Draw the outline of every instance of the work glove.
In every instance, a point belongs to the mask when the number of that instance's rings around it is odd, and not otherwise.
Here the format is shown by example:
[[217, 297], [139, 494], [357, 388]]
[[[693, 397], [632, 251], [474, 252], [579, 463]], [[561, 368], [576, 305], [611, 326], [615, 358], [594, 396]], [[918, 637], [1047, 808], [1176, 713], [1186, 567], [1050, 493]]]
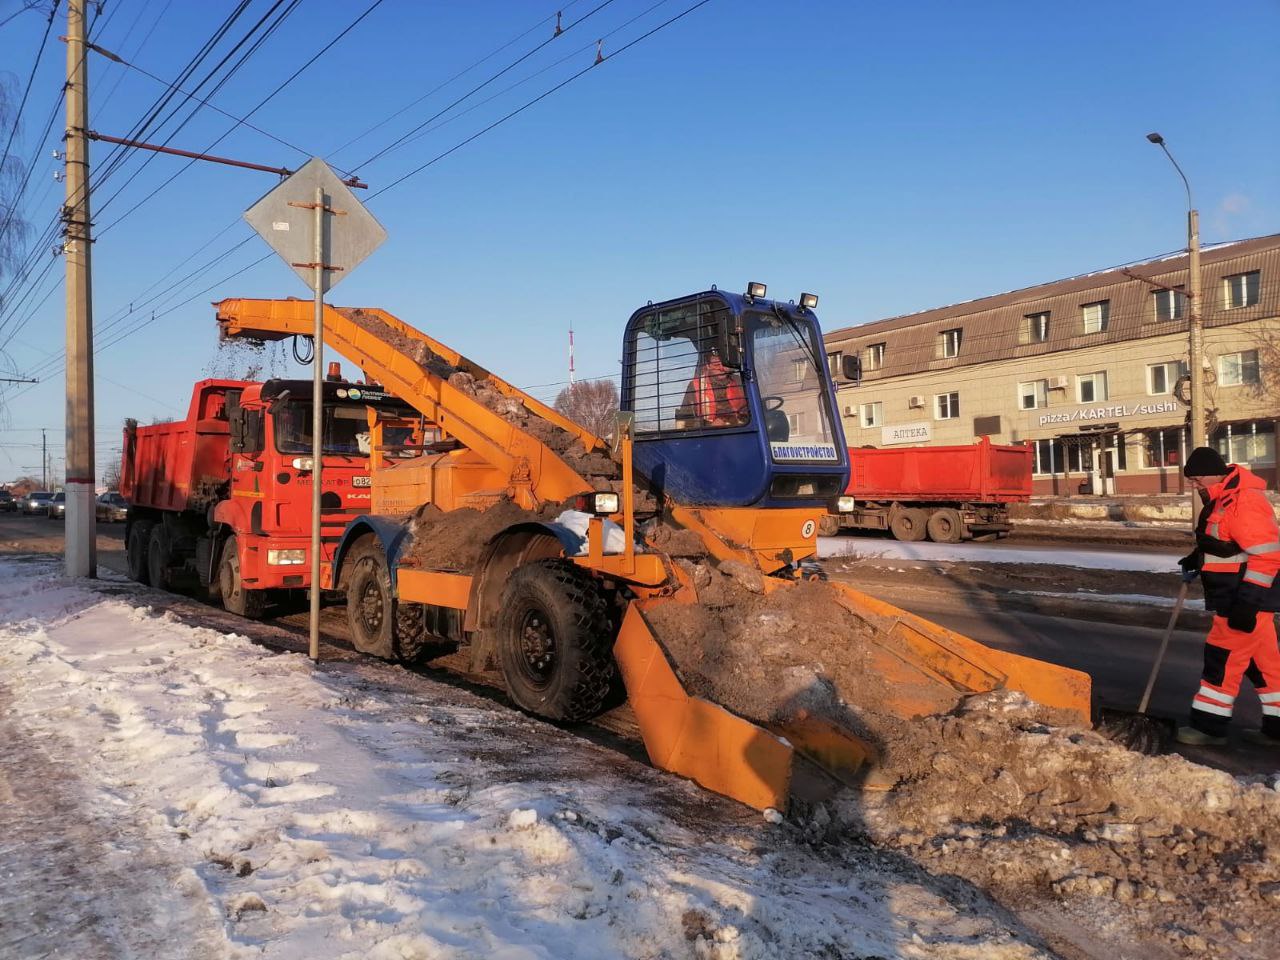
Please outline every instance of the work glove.
[[1241, 602], [1237, 600], [1230, 609], [1227, 619], [1228, 625], [1232, 630], [1248, 633], [1253, 632], [1256, 627], [1259, 611], [1257, 607]]
[[1198, 549], [1193, 551], [1178, 561], [1183, 582], [1190, 583], [1200, 574], [1204, 556], [1203, 552]]

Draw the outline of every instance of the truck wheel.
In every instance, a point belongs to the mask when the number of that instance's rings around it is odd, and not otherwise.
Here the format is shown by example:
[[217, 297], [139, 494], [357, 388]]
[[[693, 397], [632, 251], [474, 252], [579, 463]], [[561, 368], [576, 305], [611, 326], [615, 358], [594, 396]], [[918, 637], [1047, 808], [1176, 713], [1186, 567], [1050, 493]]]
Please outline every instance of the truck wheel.
[[907, 542], [916, 542], [924, 540], [927, 532], [927, 514], [923, 509], [915, 508], [908, 508], [896, 512], [890, 522], [890, 529], [896, 540]]
[[964, 532], [963, 520], [959, 512], [952, 508], [943, 508], [934, 512], [927, 521], [927, 529], [930, 540], [940, 543], [955, 543], [962, 540]]
[[128, 573], [131, 580], [145, 585], [150, 583], [148, 559], [150, 536], [153, 525], [151, 521], [139, 520], [130, 527], [126, 550]]
[[170, 564], [170, 543], [168, 533], [163, 524], [153, 525], [148, 542], [147, 559], [148, 576], [151, 586], [157, 589], [168, 591], [172, 590], [172, 580], [169, 568]]
[[224, 608], [229, 612], [250, 619], [262, 619], [267, 605], [266, 591], [247, 589], [243, 584], [240, 574], [240, 564], [237, 538], [233, 535], [224, 542], [219, 566], [218, 577], [219, 590]]
[[346, 591], [346, 608], [352, 643], [357, 651], [389, 660], [395, 658], [394, 640], [397, 614], [387, 562], [382, 547], [372, 539], [357, 546], [351, 559]]
[[416, 603], [405, 603], [397, 600], [393, 643], [396, 659], [407, 664], [413, 664], [420, 660], [428, 649], [437, 647], [438, 643], [427, 630], [424, 605]]
[[818, 533], [820, 536], [829, 537], [837, 535], [840, 529], [840, 524], [838, 518], [830, 514], [826, 514], [821, 517], [818, 522]]
[[501, 668], [511, 700], [527, 711], [554, 720], [581, 721], [598, 713], [610, 692], [616, 669], [612, 654], [613, 630], [607, 602], [594, 579], [575, 564], [561, 560], [543, 560], [521, 566], [512, 574], [504, 591], [496, 627], [496, 638]]

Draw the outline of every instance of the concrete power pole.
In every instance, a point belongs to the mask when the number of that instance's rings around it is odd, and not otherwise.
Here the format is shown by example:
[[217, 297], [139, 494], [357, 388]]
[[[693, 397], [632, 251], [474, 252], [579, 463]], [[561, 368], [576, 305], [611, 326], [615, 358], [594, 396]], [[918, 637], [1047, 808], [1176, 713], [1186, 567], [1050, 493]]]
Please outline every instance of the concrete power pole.
[[42, 472], [42, 482], [41, 489], [46, 491], [49, 489], [48, 484], [48, 465], [47, 442], [46, 429], [41, 427], [42, 437], [42, 462], [41, 466]]
[[65, 164], [66, 201], [63, 210], [66, 271], [66, 402], [65, 409], [66, 453], [64, 482], [66, 495], [65, 566], [67, 576], [92, 577], [96, 575], [94, 404], [91, 283], [91, 246], [87, 122], [87, 62], [85, 8], [88, 0], [67, 0], [67, 52]]
[[1189, 336], [1191, 444], [1194, 449], [1208, 445], [1204, 383], [1204, 346], [1203, 325], [1204, 315], [1201, 292], [1200, 246], [1198, 224], [1198, 211], [1192, 207], [1188, 213], [1189, 282], [1188, 286]]

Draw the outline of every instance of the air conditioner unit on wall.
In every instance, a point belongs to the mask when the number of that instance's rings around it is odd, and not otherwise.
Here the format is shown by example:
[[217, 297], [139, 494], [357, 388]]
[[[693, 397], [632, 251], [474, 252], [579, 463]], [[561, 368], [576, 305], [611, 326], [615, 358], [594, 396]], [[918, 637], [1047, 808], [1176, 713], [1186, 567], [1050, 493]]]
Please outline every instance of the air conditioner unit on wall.
[[914, 395], [909, 398], [909, 408], [923, 408], [925, 405], [925, 397], [921, 395]]
[[1069, 384], [1069, 378], [1065, 376], [1057, 376], [1048, 379], [1048, 389], [1066, 389]]

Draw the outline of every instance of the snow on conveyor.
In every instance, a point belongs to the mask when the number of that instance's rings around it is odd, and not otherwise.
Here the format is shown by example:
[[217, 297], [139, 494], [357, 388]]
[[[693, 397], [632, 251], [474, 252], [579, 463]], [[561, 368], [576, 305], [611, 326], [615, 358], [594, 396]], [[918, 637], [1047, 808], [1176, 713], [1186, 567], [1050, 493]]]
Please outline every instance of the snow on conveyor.
[[998, 544], [967, 543], [947, 544], [928, 542], [903, 542], [889, 539], [845, 537], [818, 538], [818, 554], [820, 558], [853, 557], [867, 560], [892, 559], [925, 561], [1055, 565], [1079, 567], [1088, 569], [1172, 573], [1177, 572], [1178, 553], [1146, 553], [1058, 548], [1039, 549]]
[[208, 960], [245, 957], [370, 960], [672, 958], [936, 957], [1005, 960], [1048, 956], [1034, 937], [967, 885], [934, 880], [898, 858], [861, 847], [810, 848], [789, 825], [770, 826], [750, 812], [593, 744], [468, 693], [374, 661], [334, 662], [315, 669], [302, 655], [272, 652], [242, 637], [184, 623], [164, 608], [170, 596], [119, 583], [95, 586], [62, 581], [48, 561], [0, 559], [0, 956]]

